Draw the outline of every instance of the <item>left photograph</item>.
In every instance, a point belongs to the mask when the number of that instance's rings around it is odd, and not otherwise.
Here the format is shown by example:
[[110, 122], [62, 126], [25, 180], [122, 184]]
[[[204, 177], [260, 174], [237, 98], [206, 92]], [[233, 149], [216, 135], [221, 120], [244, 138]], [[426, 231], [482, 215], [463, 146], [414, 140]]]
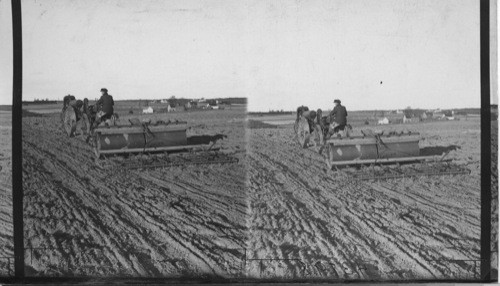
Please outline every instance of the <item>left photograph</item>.
[[0, 105], [0, 191], [0, 277], [6, 277], [13, 276], [14, 274], [13, 222], [12, 209], [12, 152], [11, 148], [12, 134], [12, 113], [11, 105]]
[[216, 2], [198, 1], [193, 5], [177, 1], [150, 1], [147, 5], [134, 1], [23, 1], [23, 55], [24, 59], [22, 123], [25, 255], [26, 275], [33, 277], [166, 277], [179, 278], [234, 277], [241, 273], [244, 254], [246, 205], [245, 188], [246, 173], [244, 168], [246, 98], [239, 88], [239, 67], [234, 64], [234, 50], [238, 50], [237, 28], [226, 25], [227, 20]]
[[12, 72], [13, 68], [12, 61], [12, 23], [10, 2], [2, 1], [0, 3], [0, 106], [0, 276], [1, 278], [14, 276], [14, 249], [13, 226], [13, 211], [12, 206], [13, 201], [12, 192], [12, 94]]

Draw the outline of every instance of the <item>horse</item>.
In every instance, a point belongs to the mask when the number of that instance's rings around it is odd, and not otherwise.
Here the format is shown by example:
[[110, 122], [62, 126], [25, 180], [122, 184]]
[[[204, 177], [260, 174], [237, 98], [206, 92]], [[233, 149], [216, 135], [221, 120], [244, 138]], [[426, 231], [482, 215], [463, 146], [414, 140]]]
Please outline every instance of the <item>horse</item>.
[[84, 130], [88, 132], [88, 120], [85, 115], [83, 111], [84, 103], [80, 100], [75, 100], [73, 96], [73, 99], [68, 98], [68, 100], [65, 99], [64, 105], [62, 110], [61, 117], [62, 122], [64, 131], [66, 132], [69, 137], [73, 137], [76, 131], [80, 126], [80, 134], [83, 138], [84, 134]]

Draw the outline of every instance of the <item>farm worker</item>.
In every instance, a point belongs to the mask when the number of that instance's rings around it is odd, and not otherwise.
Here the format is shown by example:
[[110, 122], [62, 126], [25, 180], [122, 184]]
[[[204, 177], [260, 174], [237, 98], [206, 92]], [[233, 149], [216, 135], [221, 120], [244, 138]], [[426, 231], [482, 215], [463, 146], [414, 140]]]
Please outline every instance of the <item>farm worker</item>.
[[348, 115], [345, 106], [341, 106], [341, 102], [339, 99], [335, 99], [334, 102], [335, 105], [333, 109], [330, 113], [330, 123], [333, 123], [333, 132], [331, 133], [336, 133], [340, 130], [344, 130], [346, 125], [347, 125], [347, 117]]
[[114, 101], [112, 96], [108, 94], [108, 90], [106, 88], [102, 88], [101, 91], [102, 95], [98, 101], [97, 102], [97, 106], [99, 107], [99, 111], [98, 115], [99, 121], [104, 121], [108, 119], [110, 119], [114, 112], [113, 108], [114, 104]]

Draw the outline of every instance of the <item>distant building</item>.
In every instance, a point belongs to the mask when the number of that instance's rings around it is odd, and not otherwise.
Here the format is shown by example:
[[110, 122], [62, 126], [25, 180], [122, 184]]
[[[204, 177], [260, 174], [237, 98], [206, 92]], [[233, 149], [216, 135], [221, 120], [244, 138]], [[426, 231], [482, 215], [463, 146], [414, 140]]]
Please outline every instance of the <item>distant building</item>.
[[403, 123], [413, 123], [420, 122], [420, 117], [407, 116], [406, 113], [403, 118]]
[[205, 101], [211, 106], [217, 106], [219, 104], [219, 100], [214, 99], [210, 99]]
[[169, 100], [167, 99], [161, 99], [161, 101], [159, 101], [163, 104], [169, 104]]
[[154, 112], [152, 107], [150, 106], [148, 107], [143, 109], [142, 113], [145, 114], [152, 114]]
[[209, 107], [209, 103], [205, 102], [197, 102], [196, 105], [197, 108], [206, 109]]
[[443, 110], [443, 114], [446, 116], [444, 117], [452, 117], [453, 115], [453, 111], [449, 110], [445, 110], [444, 112]]
[[406, 119], [412, 118], [416, 118], [420, 119], [423, 117], [427, 118], [427, 115], [424, 116], [425, 112], [425, 110], [419, 109], [405, 109], [403, 112], [403, 114], [408, 118]]
[[446, 117], [444, 113], [440, 111], [435, 111], [432, 116], [434, 120], [435, 119], [445, 119], [445, 117]]
[[407, 115], [404, 115], [403, 119], [403, 123], [410, 123], [411, 121], [411, 117], [407, 117]]
[[389, 119], [386, 117], [383, 118], [378, 120], [378, 124], [380, 125], [384, 125], [389, 124]]

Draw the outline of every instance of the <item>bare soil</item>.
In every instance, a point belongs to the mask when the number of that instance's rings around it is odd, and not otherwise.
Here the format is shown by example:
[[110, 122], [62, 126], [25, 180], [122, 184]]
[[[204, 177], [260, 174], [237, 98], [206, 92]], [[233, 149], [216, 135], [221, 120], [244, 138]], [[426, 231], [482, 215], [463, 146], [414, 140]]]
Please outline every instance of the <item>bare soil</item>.
[[479, 272], [480, 226], [480, 120], [470, 120], [367, 127], [373, 130], [408, 130], [421, 132], [423, 139], [420, 148], [436, 147], [446, 149], [454, 145], [450, 154], [456, 161], [472, 170], [470, 175], [397, 179], [382, 181], [362, 182], [339, 176], [337, 172], [326, 170], [326, 165], [322, 156], [310, 149], [303, 149], [295, 142], [292, 125], [268, 129], [249, 129], [247, 192], [251, 215], [247, 223], [249, 234], [247, 257], [248, 273], [251, 278], [303, 278], [391, 280], [436, 279], [476, 279]]
[[492, 194], [492, 223], [491, 227], [492, 235], [491, 245], [492, 255], [491, 259], [492, 273], [492, 279], [498, 279], [498, 262], [499, 264], [498, 255], [498, 239], [499, 223], [498, 225], [499, 217], [499, 208], [498, 204], [499, 200], [498, 195], [499, 191], [498, 178], [498, 121], [492, 121], [491, 132], [491, 178], [492, 186], [491, 184]]
[[10, 110], [1, 110], [0, 113], [0, 276], [6, 276], [13, 275], [13, 231], [12, 208], [12, 114]]
[[[138, 117], [142, 120], [178, 119], [189, 121], [188, 135], [228, 135], [221, 148], [233, 152], [239, 160], [238, 164], [172, 167], [158, 170], [121, 171], [117, 163], [127, 160], [140, 160], [141, 156], [109, 159], [104, 170], [96, 168], [91, 147], [79, 138], [67, 138], [62, 130], [58, 113], [37, 114], [25, 112], [23, 120], [23, 175], [25, 226], [26, 263], [29, 276], [67, 276], [202, 277], [213, 276], [234, 277], [240, 275], [253, 278], [352, 280], [477, 279], [479, 274], [480, 226], [480, 118], [456, 121], [380, 126], [354, 125], [355, 129], [419, 131], [422, 135], [421, 150], [452, 150], [449, 157], [472, 171], [470, 175], [397, 179], [365, 182], [355, 181], [328, 170], [322, 156], [310, 149], [301, 149], [293, 139], [292, 117], [265, 118], [265, 122], [255, 118], [245, 124], [244, 110], [121, 116], [120, 124], [126, 124], [129, 118]], [[1, 195], [5, 197], [0, 209], [2, 256], [13, 256], [10, 184], [0, 185]], [[10, 144], [11, 124], [10, 115], [2, 118], [0, 161], [2, 183], [11, 181]], [[492, 128], [492, 157], [498, 148], [497, 125]], [[492, 186], [498, 186], [498, 170], [493, 160]], [[498, 227], [498, 206], [494, 205], [493, 227]], [[7, 275], [6, 263], [1, 268]], [[494, 202], [499, 193], [493, 192]]]
[[[78, 276], [201, 277], [206, 275], [227, 276], [240, 270], [240, 258], [245, 241], [246, 194], [244, 189], [246, 174], [243, 160], [235, 164], [170, 167], [156, 170], [122, 170], [112, 167], [122, 161], [139, 159], [143, 156], [124, 158], [110, 158], [104, 171], [95, 166], [92, 148], [78, 137], [68, 138], [62, 131], [59, 114], [50, 114], [39, 117], [23, 117], [23, 173], [26, 257], [27, 273], [31, 276]], [[172, 119], [187, 120], [191, 127], [190, 134], [225, 134], [229, 137], [222, 142], [223, 149], [232, 150], [236, 157], [243, 159], [245, 151], [244, 111], [220, 111], [177, 114], [173, 115], [152, 115], [152, 119]], [[126, 124], [127, 116], [123, 116], [121, 124]], [[141, 121], [150, 119], [141, 115]]]

